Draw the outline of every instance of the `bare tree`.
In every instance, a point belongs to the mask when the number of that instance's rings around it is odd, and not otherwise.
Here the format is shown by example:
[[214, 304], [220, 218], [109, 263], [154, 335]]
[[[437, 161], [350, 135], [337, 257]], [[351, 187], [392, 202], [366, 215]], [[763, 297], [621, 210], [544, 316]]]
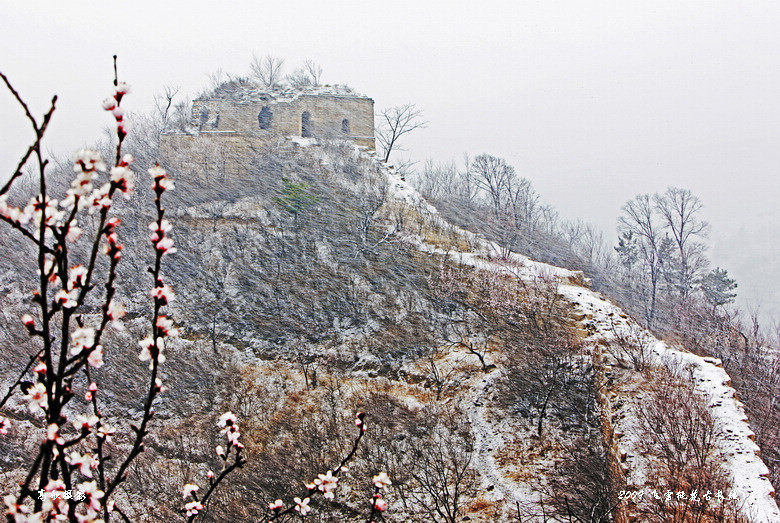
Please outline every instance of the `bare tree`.
[[656, 313], [658, 285], [662, 267], [661, 235], [662, 227], [657, 221], [654, 210], [654, 206], [648, 194], [640, 194], [625, 204], [622, 209], [623, 213], [618, 220], [618, 230], [623, 234], [629, 235], [636, 239], [637, 252], [644, 266], [650, 286], [649, 303], [646, 304], [645, 317], [648, 328], [652, 328]]
[[388, 108], [381, 112], [378, 118], [380, 122], [376, 130], [376, 137], [379, 143], [382, 148], [385, 162], [389, 160], [390, 155], [398, 140], [404, 135], [419, 129], [427, 127], [428, 122], [423, 119], [423, 115], [421, 110], [417, 108], [415, 104], [409, 104], [401, 105]]
[[286, 78], [287, 82], [292, 86], [298, 88], [302, 88], [310, 86], [316, 86], [320, 85], [322, 73], [322, 66], [311, 60], [307, 60], [303, 66], [297, 68], [290, 74]]
[[289, 85], [293, 87], [298, 89], [307, 87], [311, 85], [311, 80], [307, 73], [301, 68], [298, 68], [290, 74], [286, 76], [286, 80]]
[[706, 237], [710, 225], [699, 216], [703, 205], [699, 198], [692, 194], [690, 190], [673, 187], [669, 187], [662, 195], [655, 194], [653, 199], [657, 210], [662, 217], [666, 230], [671, 232], [676, 247], [679, 265], [676, 286], [681, 297], [686, 298], [693, 289], [694, 280], [706, 264], [702, 255], [706, 246], [696, 239]]
[[563, 404], [561, 397], [571, 389], [572, 381], [576, 375], [577, 366], [573, 355], [578, 348], [575, 340], [565, 335], [549, 333], [531, 338], [527, 343], [511, 348], [510, 363], [500, 385], [499, 402], [526, 417], [531, 417], [531, 410], [535, 411], [537, 419], [536, 424], [537, 437], [542, 438], [544, 423], [551, 408], [557, 408]]
[[316, 86], [320, 85], [323, 69], [321, 65], [310, 59], [305, 61], [303, 68], [308, 75], [311, 81], [312, 85]]
[[607, 458], [602, 445], [597, 441], [585, 438], [580, 438], [567, 448], [566, 456], [560, 466], [561, 473], [551, 479], [549, 488], [553, 510], [570, 522], [585, 523], [599, 523], [612, 521], [614, 507], [612, 500], [613, 489], [609, 479]]
[[436, 394], [436, 401], [441, 400], [442, 393], [452, 384], [452, 380], [458, 370], [453, 366], [448, 369], [442, 368], [436, 361], [439, 354], [435, 349], [430, 351], [426, 357], [427, 365], [424, 376], [429, 383], [434, 387]]
[[282, 77], [284, 59], [268, 54], [261, 58], [253, 54], [250, 66], [251, 73], [266, 87], [272, 89], [277, 86]]
[[164, 125], [168, 122], [169, 114], [173, 104], [173, 100], [181, 89], [177, 86], [164, 85], [162, 92], [156, 93], [154, 96], [154, 103], [158, 115], [162, 120]]
[[208, 88], [211, 90], [215, 90], [219, 88], [224, 82], [228, 81], [229, 77], [222, 68], [218, 68], [217, 70], [209, 74], [208, 83]]
[[502, 208], [503, 203], [508, 199], [509, 195], [512, 191], [516, 177], [514, 168], [507, 163], [504, 159], [487, 154], [481, 154], [474, 158], [471, 167], [471, 172], [473, 173], [477, 187], [486, 193], [493, 207], [494, 214], [498, 216]]
[[459, 522], [464, 506], [476, 495], [477, 477], [473, 467], [474, 441], [468, 427], [454, 419], [445, 416], [444, 423], [439, 423], [430, 428], [430, 433], [410, 438], [404, 451], [407, 455], [406, 471], [410, 480], [404, 485], [399, 485], [398, 495], [411, 499], [427, 515], [427, 521], [453, 523]]

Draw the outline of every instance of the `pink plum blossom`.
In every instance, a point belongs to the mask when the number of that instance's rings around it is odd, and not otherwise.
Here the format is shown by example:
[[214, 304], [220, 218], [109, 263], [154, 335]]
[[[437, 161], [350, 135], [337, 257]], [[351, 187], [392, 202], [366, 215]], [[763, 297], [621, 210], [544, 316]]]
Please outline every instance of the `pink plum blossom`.
[[68, 227], [65, 235], [65, 239], [70, 242], [74, 243], [82, 236], [83, 230], [76, 225], [77, 221], [74, 219]]
[[113, 232], [116, 227], [121, 223], [121, 219], [117, 217], [111, 217], [113, 218], [109, 218], [106, 222], [106, 232], [109, 233]]
[[156, 299], [161, 301], [162, 305], [165, 305], [172, 301], [175, 297], [174, 293], [171, 287], [167, 285], [163, 285], [154, 287], [150, 293], [152, 297]]
[[237, 417], [232, 412], [228, 411], [219, 416], [218, 420], [217, 425], [222, 428], [237, 424]]
[[98, 427], [97, 432], [97, 437], [105, 440], [106, 441], [110, 441], [111, 436], [116, 432], [115, 428], [109, 425], [103, 424], [101, 423], [100, 427]]
[[126, 315], [126, 310], [125, 306], [120, 302], [115, 301], [117, 300], [112, 300], [109, 304], [107, 308], [106, 314], [108, 318], [111, 322], [111, 326], [117, 331], [121, 331], [125, 328], [120, 319]]
[[29, 387], [24, 397], [28, 403], [29, 410], [33, 413], [41, 411], [47, 404], [47, 393], [46, 386], [42, 383], [36, 383]]
[[82, 455], [74, 451], [66, 459], [70, 464], [78, 468], [80, 473], [85, 476], [90, 478], [93, 477], [92, 470], [98, 467], [98, 460], [91, 454], [87, 453]]
[[55, 294], [54, 299], [56, 303], [60, 304], [65, 309], [74, 308], [77, 306], [77, 300], [78, 292], [74, 290], [67, 291], [63, 289], [61, 289]]
[[309, 506], [310, 498], [308, 497], [302, 500], [298, 497], [294, 497], [294, 501], [296, 505], [294, 509], [302, 515], [300, 516], [304, 516], [311, 511], [311, 507]]
[[154, 181], [152, 188], [157, 192], [161, 193], [167, 190], [173, 190], [175, 187], [173, 181], [167, 177], [167, 172], [163, 168], [158, 165], [154, 166], [147, 171], [150, 174]]
[[34, 222], [39, 224], [43, 220], [46, 225], [50, 225], [63, 219], [63, 213], [57, 209], [58, 202], [46, 196], [44, 199], [40, 194], [30, 199], [29, 210], [25, 209], [24, 213], [29, 213], [34, 220]]
[[167, 176], [167, 172], [163, 168], [158, 165], [155, 165], [147, 171], [150, 176], [154, 179], [162, 178], [166, 176]]
[[142, 350], [139, 355], [139, 359], [142, 361], [147, 361], [153, 358], [151, 350], [156, 344], [158, 350], [157, 357], [159, 363], [165, 363], [165, 357], [162, 353], [164, 346], [164, 342], [162, 338], [157, 338], [156, 343], [154, 338], [149, 336], [138, 342], [138, 343]]
[[156, 325], [157, 327], [163, 335], [174, 337], [179, 336], [179, 330], [174, 327], [172, 320], [165, 315], [161, 315], [157, 317]]
[[175, 253], [177, 249], [173, 247], [174, 243], [170, 237], [165, 237], [156, 242], [155, 246], [157, 250], [159, 250], [165, 253], [171, 254]]
[[168, 389], [165, 385], [164, 387], [162, 380], [158, 377], [159, 378], [155, 378], [155, 385], [157, 389], [160, 393], [167, 391]]
[[388, 506], [388, 504], [386, 500], [380, 497], [377, 497], [374, 502], [374, 506], [378, 511], [383, 512], [387, 510]]
[[125, 316], [126, 312], [126, 307], [120, 302], [115, 301], [117, 300], [112, 300], [109, 304], [107, 308], [107, 315], [110, 320], [115, 321]]
[[148, 227], [152, 232], [167, 232], [171, 230], [172, 226], [169, 220], [165, 219], [162, 219], [159, 224], [155, 221], [151, 222]]
[[366, 423], [364, 419], [365, 415], [364, 413], [360, 412], [356, 413], [355, 424], [356, 426], [361, 428], [362, 432], [365, 432], [367, 429]]
[[98, 417], [92, 414], [88, 415], [78, 414], [73, 422], [74, 427], [79, 430], [88, 430], [93, 427], [97, 425], [100, 421]]
[[88, 390], [85, 394], [85, 399], [90, 402], [93, 398], [94, 393], [97, 392], [98, 388], [97, 383], [93, 382], [89, 385]]
[[186, 516], [190, 517], [198, 514], [200, 510], [203, 510], [204, 506], [198, 501], [192, 501], [185, 504]]
[[242, 445], [239, 441], [240, 433], [236, 430], [232, 430], [226, 433], [226, 435], [229, 442], [234, 446], [238, 448], [243, 448], [243, 443]]
[[74, 172], [89, 171], [106, 171], [106, 165], [99, 152], [87, 149], [81, 149], [76, 154], [74, 160]]
[[80, 354], [83, 350], [91, 348], [95, 340], [95, 330], [88, 327], [82, 327], [74, 330], [72, 337], [73, 346], [70, 351], [74, 354]]
[[334, 495], [333, 491], [335, 490], [338, 481], [338, 477], [333, 475], [331, 471], [327, 471], [327, 474], [319, 474], [317, 478], [313, 482], [318, 486], [319, 490], [323, 492], [323, 497], [326, 499], [333, 499]]
[[83, 286], [85, 280], [88, 273], [87, 268], [80, 264], [74, 266], [70, 269], [68, 281], [68, 287], [71, 289]]
[[91, 213], [95, 212], [99, 208], [110, 208], [112, 201], [109, 195], [111, 187], [109, 183], [106, 183], [99, 188], [94, 190], [89, 197], [92, 207], [89, 212]]
[[171, 190], [175, 189], [175, 186], [174, 181], [168, 178], [164, 178], [158, 181], [159, 185], [163, 190]]
[[78, 485], [78, 489], [86, 495], [90, 507], [94, 510], [100, 510], [101, 507], [100, 500], [104, 495], [103, 491], [98, 488], [96, 481], [88, 481], [90, 482], [85, 482]]
[[134, 185], [134, 172], [126, 166], [119, 165], [112, 168], [110, 172], [110, 179], [115, 185], [120, 192], [124, 193], [128, 196]]
[[104, 363], [103, 358], [103, 349], [102, 345], [96, 345], [90, 352], [87, 358], [89, 364], [93, 367], [97, 368], [101, 367]]
[[7, 200], [8, 194], [4, 194], [0, 196], [0, 216], [18, 224], [26, 224], [30, 219], [32, 215], [32, 207], [28, 205], [23, 211], [17, 207], [8, 205]]
[[47, 435], [46, 437], [48, 441], [53, 441], [59, 445], [64, 445], [64, 439], [60, 436], [59, 431], [59, 425], [52, 423], [47, 426]]

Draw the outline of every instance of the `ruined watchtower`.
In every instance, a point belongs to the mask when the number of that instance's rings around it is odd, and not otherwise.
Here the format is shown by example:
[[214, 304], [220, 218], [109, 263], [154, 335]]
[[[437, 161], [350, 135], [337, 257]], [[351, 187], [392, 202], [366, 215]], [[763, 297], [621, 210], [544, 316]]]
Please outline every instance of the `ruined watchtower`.
[[347, 138], [356, 144], [374, 149], [374, 116], [372, 99], [354, 92], [346, 86], [333, 85], [269, 89], [250, 83], [230, 83], [194, 100], [192, 107], [193, 123], [200, 133], [232, 133], [264, 139], [274, 136], [293, 136], [331, 138]]
[[307, 86], [298, 88], [286, 87], [267, 88], [247, 81], [235, 81], [226, 83], [208, 93], [201, 95], [193, 101], [191, 112], [191, 126], [185, 131], [180, 130], [169, 134], [241, 136], [261, 139], [268, 139], [283, 136], [294, 136], [330, 139], [337, 138], [347, 139], [370, 149], [374, 149], [374, 121], [373, 100], [365, 95], [358, 94], [348, 87], [340, 85]]
[[331, 85], [268, 88], [252, 82], [243, 80], [224, 83], [212, 91], [193, 100], [189, 124], [162, 133], [160, 146], [162, 158], [181, 174], [226, 181], [246, 173], [246, 156], [263, 144], [294, 137], [330, 140], [347, 140], [371, 150], [375, 148], [373, 100], [345, 86]]

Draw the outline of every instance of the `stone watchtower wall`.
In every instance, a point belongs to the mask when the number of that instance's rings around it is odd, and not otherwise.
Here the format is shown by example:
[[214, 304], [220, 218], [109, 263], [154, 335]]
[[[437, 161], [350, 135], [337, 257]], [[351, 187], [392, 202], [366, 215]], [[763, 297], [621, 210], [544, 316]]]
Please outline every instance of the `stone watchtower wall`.
[[203, 98], [195, 100], [192, 107], [193, 123], [201, 133], [223, 132], [263, 139], [281, 136], [309, 136], [319, 138], [344, 138], [374, 150], [374, 111], [372, 98], [355, 95], [301, 92], [289, 95], [283, 94], [276, 96], [271, 93], [256, 93], [236, 99], [214, 98]]
[[264, 146], [290, 136], [349, 140], [370, 150], [375, 149], [373, 100], [342, 86], [313, 86], [300, 89], [264, 89], [248, 82], [227, 84], [193, 101], [190, 124], [186, 129], [163, 132], [160, 142], [160, 154], [166, 166], [193, 181], [224, 183], [224, 187], [253, 177], [252, 160]]

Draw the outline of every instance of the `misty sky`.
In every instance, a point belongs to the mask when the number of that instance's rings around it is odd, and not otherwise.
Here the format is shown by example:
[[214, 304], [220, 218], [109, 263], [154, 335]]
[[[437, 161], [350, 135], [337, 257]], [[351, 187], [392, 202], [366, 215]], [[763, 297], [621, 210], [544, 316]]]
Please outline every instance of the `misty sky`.
[[[40, 112], [54, 91], [61, 97], [47, 146], [62, 155], [94, 141], [110, 121], [98, 106], [110, 89], [112, 53], [120, 54], [120, 75], [135, 89], [124, 105], [135, 110], [150, 110], [152, 97], [165, 84], [181, 86], [183, 94], [196, 94], [216, 69], [243, 75], [253, 52], [286, 57], [289, 70], [308, 57], [323, 64], [327, 83], [346, 83], [374, 98], [377, 108], [412, 101], [422, 108], [431, 125], [406, 141], [406, 154], [415, 159], [458, 160], [464, 152], [487, 152], [507, 158], [565, 216], [591, 220], [612, 236], [621, 204], [636, 193], [661, 191], [669, 184], [688, 187], [703, 199], [707, 218], [712, 222], [713, 263], [726, 267], [739, 282], [744, 305], [761, 303], [767, 317], [780, 315], [779, 213], [780, 117], [780, 3], [744, 2], [586, 2], [214, 2], [133, 2], [5, 2], [0, 9], [0, 67]], [[0, 176], [6, 177], [29, 142], [30, 131], [7, 93], [0, 94]]]

